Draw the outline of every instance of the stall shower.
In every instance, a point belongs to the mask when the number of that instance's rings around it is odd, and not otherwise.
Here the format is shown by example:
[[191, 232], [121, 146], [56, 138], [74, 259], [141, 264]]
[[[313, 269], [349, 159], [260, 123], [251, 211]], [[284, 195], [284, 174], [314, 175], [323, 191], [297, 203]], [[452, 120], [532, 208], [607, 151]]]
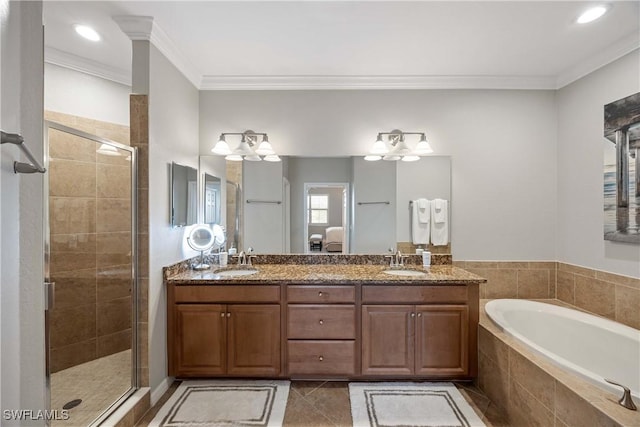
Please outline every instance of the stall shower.
[[135, 342], [136, 308], [135, 193], [136, 150], [131, 147], [53, 122], [47, 122], [45, 128], [45, 146], [48, 152], [47, 197], [47, 222], [45, 265], [47, 280], [54, 283], [52, 303], [47, 313], [48, 353], [47, 367], [52, 410], [68, 410], [69, 419], [52, 421], [53, 426], [90, 425], [104, 419], [113, 408], [136, 389], [136, 359]]

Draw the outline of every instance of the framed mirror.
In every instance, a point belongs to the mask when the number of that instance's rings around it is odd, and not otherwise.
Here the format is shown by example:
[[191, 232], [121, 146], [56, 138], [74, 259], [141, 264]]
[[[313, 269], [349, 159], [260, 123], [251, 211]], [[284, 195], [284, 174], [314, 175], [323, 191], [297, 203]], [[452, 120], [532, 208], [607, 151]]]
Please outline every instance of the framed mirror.
[[220, 178], [211, 175], [205, 172], [204, 177], [204, 192], [203, 196], [204, 214], [204, 223], [209, 224], [220, 224], [222, 220], [221, 216], [222, 190], [221, 186], [222, 182]]
[[197, 169], [172, 162], [171, 167], [171, 225], [174, 227], [181, 227], [197, 223], [198, 203], [198, 199], [197, 195], [198, 191], [198, 173]]

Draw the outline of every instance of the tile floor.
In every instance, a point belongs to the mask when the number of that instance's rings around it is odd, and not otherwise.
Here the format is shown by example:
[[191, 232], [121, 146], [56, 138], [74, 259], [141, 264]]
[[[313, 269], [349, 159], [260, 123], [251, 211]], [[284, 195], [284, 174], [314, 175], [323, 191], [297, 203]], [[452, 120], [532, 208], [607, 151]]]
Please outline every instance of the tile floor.
[[[284, 419], [284, 427], [345, 427], [352, 426], [348, 387], [348, 382], [310, 381], [292, 381]], [[470, 384], [455, 383], [461, 393], [488, 427], [508, 427], [507, 423], [487, 397], [476, 387]], [[175, 381], [170, 388], [159, 401], [140, 421], [137, 426], [146, 427], [158, 411], [178, 387], [180, 381]]]
[[52, 421], [52, 427], [78, 427], [87, 426], [115, 401], [131, 388], [131, 350], [126, 350], [57, 372], [51, 375], [51, 409], [60, 411], [67, 402], [76, 399], [82, 399], [82, 403], [69, 411], [69, 419]]

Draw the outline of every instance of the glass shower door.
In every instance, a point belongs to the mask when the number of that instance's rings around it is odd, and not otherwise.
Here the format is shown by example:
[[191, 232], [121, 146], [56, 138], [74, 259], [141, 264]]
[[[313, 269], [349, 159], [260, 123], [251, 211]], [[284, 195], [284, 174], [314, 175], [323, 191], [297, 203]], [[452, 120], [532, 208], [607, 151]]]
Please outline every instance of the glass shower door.
[[123, 400], [136, 389], [136, 279], [135, 177], [136, 153], [134, 148], [98, 137], [48, 121], [44, 129], [48, 163], [45, 268], [46, 280], [54, 283], [52, 303], [47, 312], [48, 357], [47, 370], [52, 410], [67, 410], [68, 419], [51, 421], [54, 426], [84, 426], [101, 421]]

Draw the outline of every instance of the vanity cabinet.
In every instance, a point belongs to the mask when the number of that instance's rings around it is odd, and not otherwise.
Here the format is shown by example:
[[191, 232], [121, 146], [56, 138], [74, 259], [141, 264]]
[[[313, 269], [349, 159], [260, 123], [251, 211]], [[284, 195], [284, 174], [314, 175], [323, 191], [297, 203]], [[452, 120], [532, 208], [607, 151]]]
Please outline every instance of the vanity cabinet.
[[169, 374], [178, 377], [232, 376], [268, 377], [279, 376], [281, 369], [281, 338], [280, 331], [281, 319], [279, 287], [259, 286], [226, 286], [194, 287], [169, 287], [170, 305], [168, 323], [169, 359]]
[[287, 375], [299, 377], [310, 376], [354, 376], [356, 372], [356, 339], [357, 321], [355, 299], [355, 286], [307, 286], [289, 285], [287, 289]]
[[473, 299], [474, 288], [465, 286], [435, 287], [418, 286], [406, 287], [375, 287], [363, 286], [362, 323], [362, 376], [415, 376], [435, 378], [469, 378], [475, 376], [477, 370], [475, 352], [477, 341], [477, 327], [470, 321], [474, 318], [477, 326], [477, 309], [467, 303], [469, 298]]

